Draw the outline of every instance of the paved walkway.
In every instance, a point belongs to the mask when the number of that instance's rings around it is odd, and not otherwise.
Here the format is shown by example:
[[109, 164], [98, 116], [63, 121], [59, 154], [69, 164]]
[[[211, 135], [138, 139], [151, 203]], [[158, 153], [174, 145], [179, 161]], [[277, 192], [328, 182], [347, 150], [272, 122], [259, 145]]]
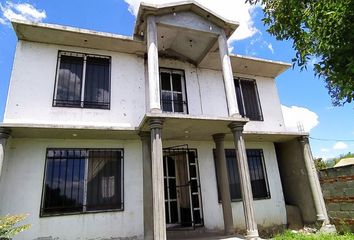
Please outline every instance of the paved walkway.
[[239, 235], [225, 236], [221, 233], [205, 233], [207, 232], [200, 233], [196, 233], [192, 231], [184, 231], [182, 232], [174, 231], [166, 234], [168, 235], [167, 239], [170, 240], [203, 240], [230, 240], [244, 240], [245, 238]]

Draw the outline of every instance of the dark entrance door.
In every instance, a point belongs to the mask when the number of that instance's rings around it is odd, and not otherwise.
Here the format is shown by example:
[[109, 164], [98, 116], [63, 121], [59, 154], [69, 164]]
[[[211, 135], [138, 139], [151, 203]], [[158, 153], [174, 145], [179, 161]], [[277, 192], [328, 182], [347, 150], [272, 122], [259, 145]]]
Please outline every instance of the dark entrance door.
[[185, 227], [192, 228], [203, 225], [202, 204], [199, 175], [198, 166], [197, 153], [196, 149], [189, 149], [187, 145], [180, 146], [177, 146], [163, 149], [164, 182], [165, 192], [165, 200], [166, 222], [168, 229]]

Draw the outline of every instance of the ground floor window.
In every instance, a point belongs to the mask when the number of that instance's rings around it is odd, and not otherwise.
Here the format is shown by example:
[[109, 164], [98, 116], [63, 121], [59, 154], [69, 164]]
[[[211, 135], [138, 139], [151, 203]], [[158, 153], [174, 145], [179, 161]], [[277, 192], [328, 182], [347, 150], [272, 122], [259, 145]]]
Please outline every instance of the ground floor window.
[[[255, 199], [261, 199], [270, 198], [270, 194], [266, 172], [263, 153], [263, 149], [248, 149], [246, 150], [252, 189], [253, 197]], [[236, 153], [234, 149], [225, 149], [225, 153], [228, 173], [229, 185], [230, 193], [232, 201], [241, 201], [241, 188], [239, 176], [238, 166], [236, 157]], [[217, 184], [218, 188], [219, 200], [221, 199], [220, 197], [219, 184]], [[217, 175], [217, 164], [215, 164], [216, 173]], [[214, 159], [216, 159], [216, 155], [214, 153]]]
[[64, 214], [81, 213], [93, 211], [116, 210], [123, 210], [123, 149], [47, 149], [44, 182], [41, 211], [41, 216]]

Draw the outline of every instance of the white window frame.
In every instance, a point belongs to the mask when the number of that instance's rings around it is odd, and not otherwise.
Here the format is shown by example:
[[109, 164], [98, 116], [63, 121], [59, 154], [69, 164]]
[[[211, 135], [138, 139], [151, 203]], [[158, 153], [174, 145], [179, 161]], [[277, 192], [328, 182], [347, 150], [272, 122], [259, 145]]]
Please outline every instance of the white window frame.
[[[185, 74], [183, 70], [174, 69], [166, 68], [160, 68], [159, 74], [160, 76], [160, 89], [161, 107], [162, 111], [166, 112], [170, 112], [170, 111], [165, 111], [163, 110], [162, 97], [162, 93], [170, 93], [171, 95], [171, 99], [172, 111], [171, 111], [173, 113], [188, 114], [188, 105], [186, 93]], [[183, 112], [175, 112], [174, 107], [174, 100], [173, 93], [182, 94], [182, 99], [183, 103], [182, 104], [183, 108]], [[162, 82], [161, 75], [162, 71], [164, 73], [169, 73], [170, 75], [170, 82], [171, 90], [162, 90]], [[172, 74], [179, 74], [181, 77], [181, 91], [174, 91], [173, 87]]]

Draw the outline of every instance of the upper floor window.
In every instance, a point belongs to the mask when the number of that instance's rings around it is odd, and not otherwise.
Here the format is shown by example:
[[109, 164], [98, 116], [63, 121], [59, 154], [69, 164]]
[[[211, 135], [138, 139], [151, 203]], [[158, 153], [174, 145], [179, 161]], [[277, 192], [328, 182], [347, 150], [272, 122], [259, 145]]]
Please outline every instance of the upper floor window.
[[110, 109], [110, 57], [79, 53], [60, 51], [58, 55], [56, 82], [53, 102], [53, 106], [64, 107], [72, 107]]
[[114, 210], [123, 210], [123, 149], [48, 149], [47, 151], [45, 172], [41, 211], [41, 216], [64, 214], [82, 213], [91, 211]]
[[249, 118], [251, 120], [259, 121], [263, 121], [263, 118], [257, 88], [256, 82], [255, 80], [247, 79], [236, 78], [234, 81], [236, 90], [236, 94], [239, 111], [241, 116]]
[[160, 72], [161, 100], [162, 110], [166, 112], [171, 112], [188, 113], [187, 99], [186, 96], [185, 84], [184, 71], [180, 70], [169, 69], [161, 68]]
[[[254, 199], [263, 199], [270, 198], [270, 195], [263, 154], [263, 149], [247, 149], [246, 151], [248, 164], [251, 183], [252, 191]], [[241, 185], [237, 161], [236, 157], [236, 153], [234, 149], [225, 149], [225, 152], [227, 167], [229, 183], [230, 196], [232, 201], [237, 201], [241, 200]], [[218, 188], [219, 200], [220, 200], [219, 184]], [[217, 157], [214, 153], [214, 159]], [[217, 169], [217, 164], [215, 164], [215, 165]], [[217, 176], [217, 170], [216, 173]]]

